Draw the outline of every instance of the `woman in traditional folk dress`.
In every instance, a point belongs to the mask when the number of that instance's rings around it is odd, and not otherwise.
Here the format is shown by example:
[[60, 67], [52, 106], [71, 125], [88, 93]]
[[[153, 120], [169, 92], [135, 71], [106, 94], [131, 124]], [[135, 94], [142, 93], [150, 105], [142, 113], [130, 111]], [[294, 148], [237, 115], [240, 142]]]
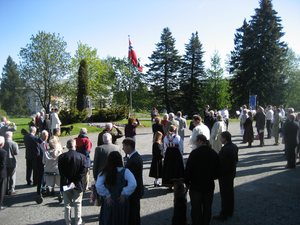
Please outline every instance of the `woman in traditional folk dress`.
[[172, 179], [184, 178], [184, 164], [182, 152], [183, 146], [183, 141], [178, 134], [177, 136], [176, 133], [176, 126], [172, 125], [169, 127], [169, 131], [167, 134], [164, 139], [164, 144], [165, 156], [163, 170], [162, 184], [163, 186], [167, 186], [171, 191], [173, 184]]
[[103, 201], [100, 213], [100, 218], [99, 225], [128, 225], [129, 211], [129, 197], [134, 191], [137, 185], [134, 175], [132, 174], [130, 170], [123, 167], [122, 156], [118, 151], [114, 151], [109, 154], [105, 165], [102, 169], [98, 176], [97, 181], [95, 185], [96, 187], [97, 193], [103, 197]]

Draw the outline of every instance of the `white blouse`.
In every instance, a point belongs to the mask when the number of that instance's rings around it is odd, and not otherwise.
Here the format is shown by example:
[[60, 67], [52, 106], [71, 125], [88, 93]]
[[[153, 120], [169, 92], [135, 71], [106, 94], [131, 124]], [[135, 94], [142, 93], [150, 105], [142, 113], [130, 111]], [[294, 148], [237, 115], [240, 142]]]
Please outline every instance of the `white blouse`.
[[[134, 176], [130, 170], [125, 168], [124, 179], [128, 182], [127, 186], [123, 187], [121, 194], [124, 195], [129, 196], [135, 191], [137, 184]], [[105, 186], [104, 184], [106, 179], [106, 175], [101, 176], [102, 172], [100, 172], [97, 178], [97, 181], [95, 185], [98, 194], [102, 196], [110, 197], [111, 195], [109, 191]], [[118, 172], [119, 172], [125, 167], [117, 167]]]
[[177, 135], [173, 132], [170, 138], [167, 137], [169, 136], [165, 136], [164, 139], [164, 151], [165, 149], [165, 152], [168, 147], [168, 145], [178, 145], [178, 147], [181, 153], [182, 153], [183, 145], [183, 141], [179, 135]]

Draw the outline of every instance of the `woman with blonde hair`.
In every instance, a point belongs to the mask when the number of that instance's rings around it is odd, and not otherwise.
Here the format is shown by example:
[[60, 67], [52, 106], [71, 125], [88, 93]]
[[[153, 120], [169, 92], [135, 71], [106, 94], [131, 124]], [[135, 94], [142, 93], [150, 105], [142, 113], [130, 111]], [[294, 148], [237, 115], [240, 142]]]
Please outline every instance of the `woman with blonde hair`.
[[220, 115], [218, 115], [217, 118], [217, 122], [214, 124], [212, 129], [211, 132], [210, 142], [212, 146], [212, 149], [216, 151], [218, 154], [222, 147], [221, 136], [222, 131], [223, 132], [226, 131], [226, 125], [223, 121], [223, 117]]
[[163, 150], [164, 152], [162, 141], [163, 134], [159, 131], [158, 130], [155, 134], [153, 141], [152, 150], [152, 160], [149, 175], [149, 177], [154, 177], [155, 179], [154, 183], [154, 187], [159, 187], [162, 185], [160, 184], [162, 183], [158, 182], [158, 178], [162, 178], [162, 168]]
[[182, 152], [183, 146], [183, 141], [179, 135], [176, 135], [176, 126], [172, 125], [171, 125], [167, 134], [164, 139], [164, 146], [165, 154], [164, 165], [163, 170], [162, 185], [165, 186], [169, 187], [169, 190], [172, 190], [173, 183], [172, 179], [184, 178], [184, 164]]

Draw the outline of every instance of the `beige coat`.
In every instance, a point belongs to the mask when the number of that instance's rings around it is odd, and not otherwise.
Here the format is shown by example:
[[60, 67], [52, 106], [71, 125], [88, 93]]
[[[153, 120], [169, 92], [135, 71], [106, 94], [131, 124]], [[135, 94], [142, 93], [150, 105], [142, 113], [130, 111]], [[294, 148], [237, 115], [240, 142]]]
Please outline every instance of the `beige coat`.
[[224, 122], [222, 121], [217, 121], [214, 125], [211, 131], [210, 143], [211, 143], [213, 149], [214, 149], [218, 154], [222, 147], [222, 143], [220, 139], [222, 131], [226, 131], [226, 126]]
[[282, 121], [282, 117], [280, 113], [279, 113], [274, 116], [274, 120], [272, 128], [272, 136], [275, 137], [279, 137], [279, 128]]

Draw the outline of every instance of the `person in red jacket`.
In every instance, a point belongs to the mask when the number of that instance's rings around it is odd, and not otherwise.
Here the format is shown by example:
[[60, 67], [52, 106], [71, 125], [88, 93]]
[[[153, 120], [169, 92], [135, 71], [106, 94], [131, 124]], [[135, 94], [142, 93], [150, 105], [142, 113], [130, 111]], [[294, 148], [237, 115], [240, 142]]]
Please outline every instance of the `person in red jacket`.
[[88, 189], [89, 181], [89, 176], [91, 163], [90, 159], [90, 155], [92, 146], [92, 144], [90, 140], [87, 136], [87, 130], [86, 128], [82, 128], [79, 135], [76, 139], [76, 151], [85, 155], [87, 164], [86, 167], [85, 183], [84, 190], [86, 191], [90, 190]]

